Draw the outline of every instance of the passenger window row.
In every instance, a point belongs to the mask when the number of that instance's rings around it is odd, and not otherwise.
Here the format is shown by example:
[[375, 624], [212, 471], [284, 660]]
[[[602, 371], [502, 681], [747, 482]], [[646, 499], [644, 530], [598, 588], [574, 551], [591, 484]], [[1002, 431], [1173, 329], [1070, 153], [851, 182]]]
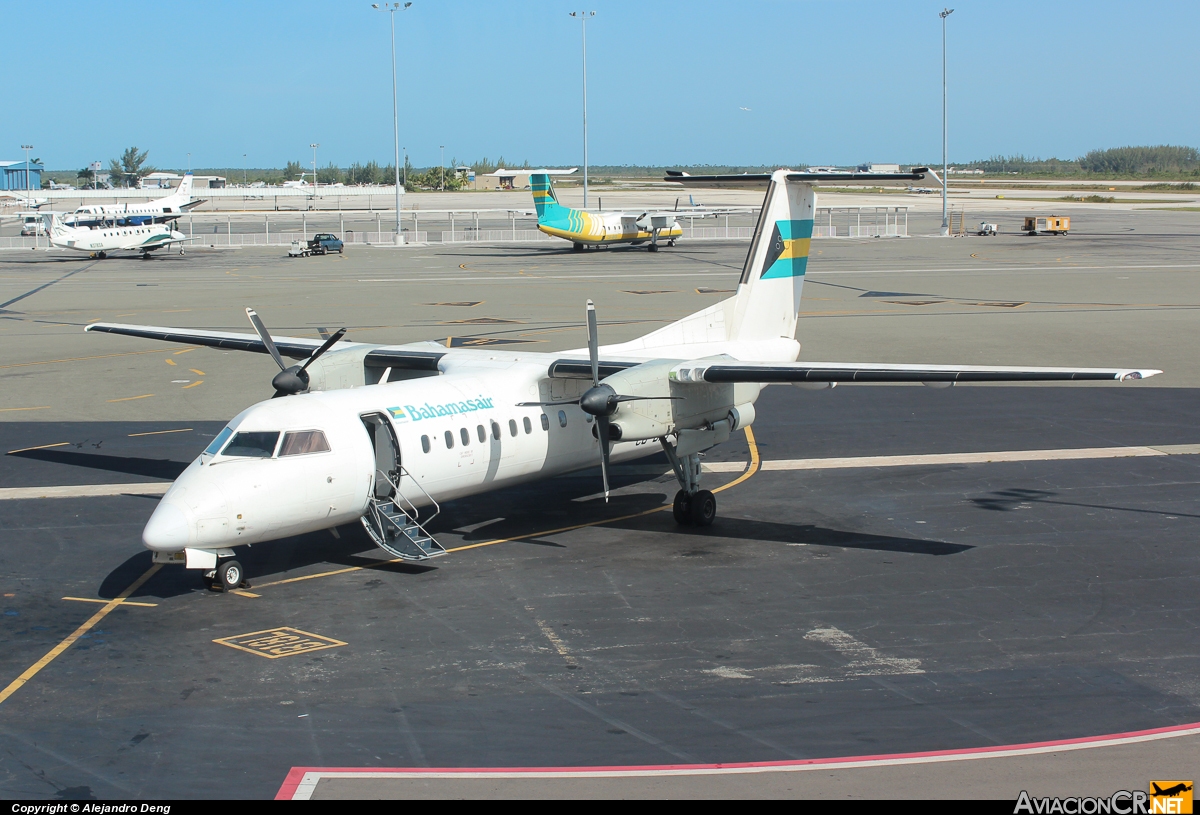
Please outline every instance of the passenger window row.
[[[490, 421], [491, 439], [498, 442], [502, 435], [501, 425], [494, 421]], [[447, 449], [453, 449], [455, 445], [455, 436], [453, 430], [445, 430], [444, 435], [444, 442]], [[459, 429], [459, 438], [463, 446], [469, 446], [471, 442], [470, 431], [464, 427]], [[488, 435], [484, 425], [480, 424], [476, 429], [476, 435], [480, 444], [487, 443]], [[431, 453], [432, 443], [429, 435], [421, 435], [421, 445], [423, 453]], [[518, 425], [516, 419], [508, 419], [507, 424], [510, 437], [516, 437], [518, 433]], [[533, 432], [533, 426], [529, 417], [525, 415], [522, 419], [524, 433], [528, 435]], [[541, 426], [543, 431], [548, 431], [550, 426], [549, 417], [544, 413], [540, 415]], [[560, 410], [558, 415], [560, 427], [566, 428], [567, 424], [567, 417], [565, 411]]]

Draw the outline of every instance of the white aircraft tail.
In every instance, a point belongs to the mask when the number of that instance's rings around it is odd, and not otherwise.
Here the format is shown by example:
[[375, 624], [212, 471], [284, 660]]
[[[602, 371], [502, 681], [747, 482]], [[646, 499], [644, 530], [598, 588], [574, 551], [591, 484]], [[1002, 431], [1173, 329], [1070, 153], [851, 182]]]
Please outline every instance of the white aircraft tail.
[[778, 353], [795, 355], [799, 350], [794, 338], [815, 213], [815, 195], [811, 181], [804, 179], [789, 180], [787, 170], [778, 170], [771, 175], [768, 188], [735, 296], [635, 340], [608, 349], [610, 353], [635, 353], [656, 352], [664, 355], [724, 353], [730, 342], [778, 346]]
[[194, 178], [192, 172], [186, 173], [177, 190], [172, 197], [176, 197], [180, 199], [184, 202], [190, 201], [192, 194]]

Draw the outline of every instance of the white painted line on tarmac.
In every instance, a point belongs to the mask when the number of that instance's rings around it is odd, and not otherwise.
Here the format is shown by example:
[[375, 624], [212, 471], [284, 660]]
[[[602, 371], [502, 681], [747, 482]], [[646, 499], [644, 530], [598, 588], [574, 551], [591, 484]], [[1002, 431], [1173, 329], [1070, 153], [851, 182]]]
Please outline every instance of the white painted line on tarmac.
[[0, 500], [19, 500], [61, 498], [98, 497], [124, 495], [164, 495], [171, 486], [171, 482], [154, 482], [150, 483], [106, 484], [8, 488], [0, 488]]

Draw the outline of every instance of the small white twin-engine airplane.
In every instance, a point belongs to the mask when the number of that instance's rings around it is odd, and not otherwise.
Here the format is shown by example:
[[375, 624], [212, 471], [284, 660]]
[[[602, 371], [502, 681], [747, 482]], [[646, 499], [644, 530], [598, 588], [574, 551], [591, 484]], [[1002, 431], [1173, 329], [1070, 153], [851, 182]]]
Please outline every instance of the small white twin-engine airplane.
[[167, 196], [142, 203], [96, 204], [78, 207], [73, 214], [73, 220], [78, 224], [98, 219], [116, 219], [126, 225], [138, 226], [159, 221], [173, 221], [205, 201], [192, 196], [194, 177], [190, 171], [184, 176], [177, 190]]
[[[115, 216], [102, 216], [90, 225], [68, 225], [59, 217], [60, 213], [45, 213], [49, 226], [48, 230], [51, 244], [56, 247], [88, 253], [90, 257], [105, 259], [111, 251], [128, 251], [140, 253], [143, 259], [149, 258], [151, 252], [176, 244], [182, 244], [192, 239], [174, 230], [166, 223], [145, 223], [127, 226], [118, 226]], [[185, 253], [181, 246], [180, 254]]]
[[[629, 342], [600, 347], [593, 304], [587, 303], [588, 348], [558, 353], [507, 352], [495, 349], [450, 349], [431, 343], [384, 346], [343, 341], [344, 328], [323, 341], [271, 336], [253, 310], [246, 309], [257, 335], [106, 323], [89, 324], [86, 330], [270, 354], [281, 370], [273, 379], [277, 397], [251, 406], [234, 417], [170, 487], [145, 526], [143, 540], [158, 562], [180, 563], [214, 577], [227, 590], [245, 580], [233, 548], [360, 522], [378, 546], [394, 557], [420, 561], [446, 553], [427, 528], [442, 502], [600, 465], [607, 499], [609, 464], [664, 452], [680, 484], [672, 508], [678, 524], [711, 525], [717, 511], [713, 493], [701, 488], [700, 454], [756, 420], [754, 403], [765, 385], [779, 382], [823, 388], [844, 382], [958, 383], [1069, 380], [1138, 380], [1161, 372], [1148, 369], [799, 362], [801, 346], [794, 338], [816, 203], [813, 186], [823, 175], [779, 170], [766, 177], [769, 187], [735, 296]], [[304, 361], [287, 367], [283, 357]], [[921, 171], [903, 177], [919, 181]]]

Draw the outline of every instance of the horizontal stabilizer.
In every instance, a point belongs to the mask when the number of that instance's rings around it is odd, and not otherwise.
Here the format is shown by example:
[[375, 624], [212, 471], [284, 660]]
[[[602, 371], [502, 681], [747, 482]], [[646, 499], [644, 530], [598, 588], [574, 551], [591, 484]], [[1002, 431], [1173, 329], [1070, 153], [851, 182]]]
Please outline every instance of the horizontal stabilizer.
[[[808, 182], [817, 183], [821, 182], [860, 185], [872, 185], [882, 182], [924, 180], [930, 172], [928, 168], [920, 167], [906, 173], [828, 172], [785, 171], [787, 181], [802, 183]], [[668, 171], [664, 181], [675, 182], [691, 187], [754, 189], [765, 187], [773, 177], [772, 173], [713, 175], [693, 175], [678, 171]]]

